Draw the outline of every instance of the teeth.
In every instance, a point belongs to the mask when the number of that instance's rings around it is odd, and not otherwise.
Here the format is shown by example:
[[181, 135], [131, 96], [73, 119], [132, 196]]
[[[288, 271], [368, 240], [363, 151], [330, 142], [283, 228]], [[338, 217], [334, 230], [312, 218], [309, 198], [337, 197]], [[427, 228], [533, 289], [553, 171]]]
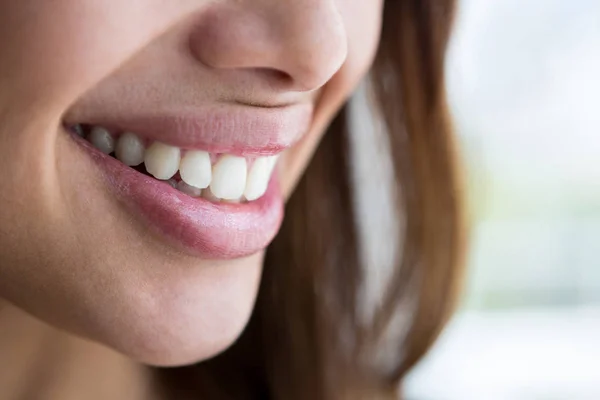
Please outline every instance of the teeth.
[[128, 132], [121, 135], [116, 144], [115, 153], [116, 158], [128, 166], [137, 166], [144, 162], [145, 145], [137, 135]]
[[266, 191], [274, 168], [277, 160], [277, 156], [270, 157], [261, 157], [256, 159], [253, 164], [248, 175], [244, 193], [244, 197], [249, 201], [255, 200], [263, 196]]
[[[143, 140], [135, 134], [130, 132], [123, 133], [116, 139], [107, 129], [95, 125], [85, 137], [93, 146], [106, 154], [114, 153], [115, 157], [127, 166], [136, 167], [143, 163], [147, 172], [154, 177], [191, 196], [204, 198], [212, 202], [226, 202], [233, 203], [257, 200], [265, 194], [272, 174], [279, 156], [260, 157], [256, 158], [249, 169], [245, 158], [226, 154], [222, 154], [213, 167], [210, 154], [206, 151], [192, 150], [184, 150], [156, 141], [146, 149]], [[76, 125], [73, 129], [78, 135], [84, 135], [86, 129], [81, 125]]]
[[245, 158], [228, 155], [223, 155], [213, 168], [213, 177], [210, 186], [211, 192], [217, 197], [226, 200], [238, 200], [243, 194], [246, 186], [247, 168], [247, 164]]
[[79, 136], [84, 138], [85, 134], [84, 130], [82, 126], [78, 124], [73, 127], [74, 132]]
[[202, 194], [202, 190], [198, 188], [189, 185], [183, 181], [181, 181], [177, 183], [177, 189], [180, 191], [193, 197], [200, 197]]
[[209, 153], [202, 151], [188, 151], [184, 156], [181, 161], [179, 168], [181, 179], [186, 183], [191, 186], [202, 189], [207, 188], [211, 182], [212, 178], [212, 167]]
[[109, 131], [101, 127], [94, 127], [91, 131], [88, 136], [88, 141], [96, 148], [106, 154], [109, 154], [113, 152], [115, 148], [115, 141]]
[[167, 180], [173, 177], [178, 172], [181, 157], [179, 148], [160, 143], [161, 142], [154, 142], [146, 151], [144, 160], [147, 172], [154, 176], [156, 178], [162, 180]]

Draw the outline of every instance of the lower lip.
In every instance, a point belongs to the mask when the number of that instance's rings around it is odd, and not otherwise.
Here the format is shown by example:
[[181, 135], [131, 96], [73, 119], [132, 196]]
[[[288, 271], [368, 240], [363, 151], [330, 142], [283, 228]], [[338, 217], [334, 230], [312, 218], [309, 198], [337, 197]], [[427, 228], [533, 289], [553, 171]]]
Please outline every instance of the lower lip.
[[253, 202], [236, 204], [232, 203], [213, 203], [201, 198], [193, 198], [173, 188], [168, 184], [138, 172], [110, 156], [103, 154], [81, 138], [75, 137], [76, 141], [82, 145], [100, 168], [109, 186], [117, 197], [133, 212], [141, 216], [144, 221], [168, 243], [177, 247], [194, 256], [209, 259], [234, 259], [254, 254], [266, 248], [278, 231], [283, 217], [283, 201], [275, 174], [264, 196]]

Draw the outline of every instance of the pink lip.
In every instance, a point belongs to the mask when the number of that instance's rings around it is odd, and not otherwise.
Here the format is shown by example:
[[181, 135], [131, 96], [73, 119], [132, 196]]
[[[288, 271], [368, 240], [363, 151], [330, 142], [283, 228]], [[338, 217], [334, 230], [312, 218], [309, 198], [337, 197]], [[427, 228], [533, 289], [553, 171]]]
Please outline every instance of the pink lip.
[[266, 194], [256, 201], [244, 204], [212, 203], [204, 199], [190, 197], [162, 182], [138, 172], [115, 159], [102, 153], [91, 146], [87, 141], [73, 135], [79, 144], [85, 149], [100, 168], [111, 191], [135, 214], [139, 215], [146, 224], [167, 242], [192, 255], [208, 259], [233, 259], [253, 254], [265, 248], [277, 233], [283, 217], [283, 202], [276, 179], [272, 179]]
[[272, 155], [280, 152], [296, 143], [307, 131], [312, 115], [312, 105], [308, 103], [277, 108], [250, 107], [245, 105], [221, 105], [206, 107], [197, 107], [192, 109], [178, 108], [176, 112], [157, 111], [147, 114], [129, 113], [125, 115], [114, 114], [110, 115], [94, 114], [93, 118], [82, 115], [68, 118], [69, 123], [83, 123], [102, 126], [115, 131], [131, 131], [146, 139], [155, 140], [185, 149], [200, 149], [215, 153], [227, 153], [237, 155]]

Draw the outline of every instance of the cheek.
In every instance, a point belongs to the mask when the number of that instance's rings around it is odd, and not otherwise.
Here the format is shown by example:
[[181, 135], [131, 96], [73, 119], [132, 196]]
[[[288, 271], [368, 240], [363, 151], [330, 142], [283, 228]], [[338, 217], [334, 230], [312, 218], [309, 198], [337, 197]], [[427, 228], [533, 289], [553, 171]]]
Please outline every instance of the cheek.
[[82, 93], [119, 66], [168, 26], [169, 21], [177, 17], [174, 13], [186, 12], [182, 7], [168, 7], [160, 0], [132, 0], [121, 2], [104, 0], [20, 0], [16, 1], [0, 1], [0, 47], [2, 51], [0, 67], [0, 85], [3, 89], [1, 95], [15, 95], [26, 105], [30, 103], [50, 103], [54, 111], [60, 112]]

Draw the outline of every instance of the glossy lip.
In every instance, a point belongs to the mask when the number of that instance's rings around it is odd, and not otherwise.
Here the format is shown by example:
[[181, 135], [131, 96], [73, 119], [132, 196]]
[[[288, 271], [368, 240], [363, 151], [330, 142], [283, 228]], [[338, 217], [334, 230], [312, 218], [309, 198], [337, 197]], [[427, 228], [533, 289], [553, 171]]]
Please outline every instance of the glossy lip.
[[90, 115], [84, 110], [72, 112], [65, 117], [65, 125], [85, 124], [102, 126], [112, 131], [132, 132], [146, 140], [155, 140], [184, 149], [196, 149], [216, 153], [225, 153], [242, 156], [274, 155], [293, 145], [307, 132], [312, 116], [312, 104], [308, 103], [281, 107], [269, 108], [235, 104], [215, 105], [208, 107], [196, 107], [192, 109], [182, 107], [173, 112], [164, 110], [143, 113], [128, 112], [125, 116], [113, 111], [108, 115], [103, 115], [102, 111], [96, 110]]
[[173, 188], [166, 183], [140, 173], [92, 147], [87, 141], [74, 134], [70, 135], [91, 157], [100, 170], [109, 188], [120, 201], [133, 213], [139, 215], [148, 226], [168, 243], [191, 255], [207, 259], [232, 259], [250, 255], [266, 248], [278, 231], [283, 217], [283, 200], [277, 183], [276, 172], [270, 183], [266, 194], [258, 200], [242, 204], [223, 203], [215, 204], [201, 198], [193, 198]]

